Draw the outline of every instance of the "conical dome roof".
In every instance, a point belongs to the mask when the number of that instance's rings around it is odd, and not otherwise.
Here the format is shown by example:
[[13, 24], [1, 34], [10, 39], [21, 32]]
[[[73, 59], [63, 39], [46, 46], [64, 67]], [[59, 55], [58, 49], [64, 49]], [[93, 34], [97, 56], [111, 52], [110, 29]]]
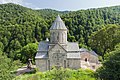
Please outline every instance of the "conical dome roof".
[[63, 21], [62, 20], [59, 15], [58, 15], [56, 19], [52, 25], [50, 29], [51, 30], [52, 30], [65, 29], [66, 30], [67, 29]]

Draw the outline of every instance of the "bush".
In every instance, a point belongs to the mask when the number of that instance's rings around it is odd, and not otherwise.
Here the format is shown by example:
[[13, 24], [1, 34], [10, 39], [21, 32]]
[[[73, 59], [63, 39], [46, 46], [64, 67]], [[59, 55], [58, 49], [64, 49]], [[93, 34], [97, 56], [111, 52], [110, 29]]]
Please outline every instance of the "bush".
[[53, 68], [55, 69], [49, 71], [43, 72], [38, 72], [35, 74], [30, 74], [32, 75], [29, 74], [18, 76], [13, 80], [95, 80], [94, 76], [94, 72], [90, 70], [82, 70], [84, 69], [75, 70], [60, 68], [62, 69], [57, 69]]
[[4, 53], [0, 51], [0, 80], [10, 80], [15, 77], [15, 73], [14, 72], [18, 67], [22, 65], [19, 60], [15, 61], [14, 61], [9, 58], [7, 58], [7, 57]]

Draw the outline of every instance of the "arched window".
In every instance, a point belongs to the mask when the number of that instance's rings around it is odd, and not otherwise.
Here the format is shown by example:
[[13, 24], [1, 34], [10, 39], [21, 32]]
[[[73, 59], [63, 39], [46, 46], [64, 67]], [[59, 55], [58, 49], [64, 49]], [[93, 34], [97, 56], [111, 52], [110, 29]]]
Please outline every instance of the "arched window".
[[64, 68], [66, 68], [66, 60], [64, 60]]
[[59, 33], [58, 31], [57, 40], [58, 42], [59, 40]]
[[52, 35], [52, 42], [54, 42], [55, 36], [55, 32], [53, 32]]
[[55, 40], [57, 43], [58, 39], [58, 33], [56, 33], [55, 36]]
[[95, 65], [94, 66], [93, 64], [92, 69], [95, 69]]
[[50, 70], [50, 60], [48, 60], [48, 70]]
[[87, 60], [89, 59], [85, 58], [85, 62], [89, 61]]
[[62, 33], [62, 43], [64, 40], [64, 33]]
[[51, 43], [53, 38], [53, 33], [51, 31], [50, 39]]
[[64, 32], [64, 39], [65, 41], [63, 42], [66, 42], [66, 32]]

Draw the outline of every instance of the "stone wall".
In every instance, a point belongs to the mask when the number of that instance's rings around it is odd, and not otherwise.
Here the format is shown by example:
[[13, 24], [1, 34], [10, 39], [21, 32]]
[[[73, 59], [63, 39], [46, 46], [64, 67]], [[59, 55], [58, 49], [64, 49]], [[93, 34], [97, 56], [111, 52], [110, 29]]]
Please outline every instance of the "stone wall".
[[49, 55], [50, 65], [50, 69], [55, 66], [56, 67], [57, 66], [64, 67], [64, 60], [66, 60], [66, 51], [62, 48], [63, 47], [58, 44], [56, 44], [53, 48], [49, 50]]
[[67, 42], [67, 30], [51, 30], [50, 33], [51, 34], [50, 37], [50, 42], [53, 43], [58, 43], [59, 42], [61, 44], [66, 44]]
[[43, 71], [41, 72], [48, 70], [48, 66], [47, 63], [48, 63], [47, 59], [38, 59], [34, 62], [36, 62], [36, 67], [40, 70], [38, 71]]
[[67, 67], [73, 69], [79, 69], [81, 66], [80, 59], [70, 58], [68, 59], [67, 60]]
[[88, 61], [94, 63], [98, 63], [98, 57], [90, 53], [86, 52], [82, 52], [81, 54], [80, 52], [81, 58], [81, 60], [86, 61]]

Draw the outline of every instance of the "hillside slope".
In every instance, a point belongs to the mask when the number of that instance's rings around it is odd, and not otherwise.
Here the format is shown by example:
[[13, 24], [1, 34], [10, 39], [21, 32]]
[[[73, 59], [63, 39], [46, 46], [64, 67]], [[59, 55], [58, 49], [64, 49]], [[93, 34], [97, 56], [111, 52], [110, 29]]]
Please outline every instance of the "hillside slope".
[[0, 43], [0, 47], [3, 51], [4, 52], [9, 53], [7, 54], [13, 53], [17, 50], [21, 49], [22, 47], [31, 42], [34, 42], [44, 40], [47, 38], [45, 37], [50, 37], [49, 30], [50, 27], [56, 16], [56, 15], [60, 14], [61, 17], [65, 23], [69, 31], [68, 32], [68, 41], [78, 41], [80, 45], [80, 47], [84, 45], [88, 46], [88, 39], [91, 34], [95, 31], [99, 30], [107, 24], [116, 24], [120, 25], [120, 6], [109, 7], [103, 8], [93, 9], [74, 11], [68, 11], [62, 12], [54, 10], [49, 9], [39, 10], [34, 10], [18, 5], [10, 3], [8, 4], [0, 4]]

